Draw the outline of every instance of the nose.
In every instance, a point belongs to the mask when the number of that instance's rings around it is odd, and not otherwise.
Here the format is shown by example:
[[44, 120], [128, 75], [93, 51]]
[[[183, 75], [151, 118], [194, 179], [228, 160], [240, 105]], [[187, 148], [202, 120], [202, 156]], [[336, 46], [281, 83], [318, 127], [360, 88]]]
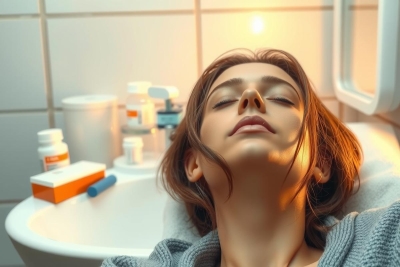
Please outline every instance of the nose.
[[266, 109], [264, 100], [262, 98], [257, 90], [252, 88], [247, 88], [243, 93], [239, 103], [238, 110], [238, 114], [240, 115], [246, 111], [246, 109], [252, 108], [262, 113], [266, 113]]

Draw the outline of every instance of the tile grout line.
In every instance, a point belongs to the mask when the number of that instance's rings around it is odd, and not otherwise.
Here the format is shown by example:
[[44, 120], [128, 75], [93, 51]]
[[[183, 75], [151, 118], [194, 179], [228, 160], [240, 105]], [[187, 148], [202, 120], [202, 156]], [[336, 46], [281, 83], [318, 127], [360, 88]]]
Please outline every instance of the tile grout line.
[[48, 116], [49, 128], [54, 128], [55, 126], [54, 105], [53, 100], [53, 96], [50, 61], [49, 48], [49, 41], [47, 29], [47, 19], [45, 11], [44, 0], [38, 0], [40, 20], [41, 36], [43, 57], [43, 61], [45, 86], [47, 102], [47, 108]]
[[[71, 18], [94, 17], [119, 16], [133, 16], [160, 15], [182, 15], [193, 14], [193, 10], [162, 10], [126, 11], [104, 12], [95, 11], [89, 12], [54, 13], [48, 14], [44, 13], [44, 4], [42, 0], [38, 0], [40, 9], [40, 14], [22, 14], [0, 15], [0, 20], [15, 19], [28, 19], [41, 18], [43, 14], [47, 18]], [[298, 11], [333, 10], [333, 6], [312, 6], [306, 7], [299, 6], [287, 7], [283, 6], [279, 7], [265, 7], [243, 8], [218, 8], [200, 9], [200, 0], [195, 0], [195, 12], [201, 14], [224, 13], [253, 12], [271, 12], [294, 11]], [[357, 6], [351, 5], [350, 10], [377, 10], [378, 7], [374, 5], [364, 5]]]
[[24, 200], [24, 199], [19, 200], [13, 199], [15, 200], [0, 200], [0, 205], [5, 204], [17, 204]]
[[[60, 13], [53, 13], [47, 14], [44, 10], [44, 3], [43, 6], [43, 13], [40, 6], [39, 14], [24, 14], [0, 15], [0, 20], [15, 19], [27, 19], [40, 18], [42, 14], [47, 18], [57, 19], [58, 18], [62, 19], [63, 18], [73, 18], [94, 17], [103, 17], [126, 16], [130, 16], [163, 15], [187, 15], [193, 14], [193, 10], [174, 10], [142, 11], [126, 11], [104, 12], [82, 12]], [[40, 5], [41, 0], [38, 0]]]
[[49, 18], [67, 18], [88, 17], [107, 17], [130, 16], [147, 16], [162, 15], [160, 16], [167, 15], [189, 15], [193, 14], [193, 10], [158, 10], [156, 11], [126, 11], [104, 12], [83, 12], [61, 13], [57, 13], [47, 14], [48, 19]]
[[203, 66], [202, 57], [202, 37], [201, 16], [201, 4], [200, 0], [194, 0], [194, 9], [195, 19], [196, 39], [196, 44], [197, 64], [197, 73], [198, 77], [200, 77], [202, 73]]

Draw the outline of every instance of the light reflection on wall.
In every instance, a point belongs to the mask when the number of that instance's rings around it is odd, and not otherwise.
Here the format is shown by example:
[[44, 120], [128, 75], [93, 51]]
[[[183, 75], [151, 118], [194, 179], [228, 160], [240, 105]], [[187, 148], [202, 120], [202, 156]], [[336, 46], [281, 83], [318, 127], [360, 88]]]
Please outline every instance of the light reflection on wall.
[[254, 15], [251, 19], [251, 29], [254, 34], [260, 34], [264, 29], [264, 21], [261, 16], [257, 15]]

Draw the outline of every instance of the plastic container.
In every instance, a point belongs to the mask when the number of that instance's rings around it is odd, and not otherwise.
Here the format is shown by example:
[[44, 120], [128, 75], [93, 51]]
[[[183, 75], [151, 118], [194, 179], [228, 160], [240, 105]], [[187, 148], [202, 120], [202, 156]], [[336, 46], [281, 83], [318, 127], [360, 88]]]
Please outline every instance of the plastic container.
[[143, 146], [143, 139], [140, 137], [127, 137], [123, 139], [123, 142], [124, 154], [126, 161], [127, 164], [141, 164], [143, 161], [143, 150], [142, 152]]
[[66, 139], [69, 146], [71, 161], [74, 162], [85, 160], [107, 164], [107, 168], [111, 168], [114, 159], [122, 154], [121, 144], [120, 146], [121, 136], [118, 112], [118, 107], [117, 96], [113, 95], [83, 95], [67, 98], [62, 100], [64, 118], [65, 132]]
[[44, 130], [37, 133], [38, 137], [39, 144], [38, 153], [43, 173], [49, 171], [62, 167], [70, 165], [70, 161], [68, 148], [67, 144], [63, 142], [63, 134], [61, 129], [47, 129], [49, 130]]
[[154, 126], [155, 122], [155, 107], [154, 103], [148, 95], [148, 89], [152, 84], [149, 82], [133, 82], [128, 84], [128, 96], [126, 102], [126, 109], [127, 121], [128, 127], [133, 128], [150, 128]]

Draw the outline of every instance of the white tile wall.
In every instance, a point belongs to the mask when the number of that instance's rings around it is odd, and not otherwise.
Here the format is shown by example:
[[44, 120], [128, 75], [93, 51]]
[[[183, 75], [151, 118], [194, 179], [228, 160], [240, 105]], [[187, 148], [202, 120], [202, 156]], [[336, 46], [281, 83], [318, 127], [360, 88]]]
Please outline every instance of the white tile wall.
[[38, 1], [32, 0], [1, 0], [0, 3], [0, 15], [7, 15], [26, 14], [37, 14], [38, 12]]
[[24, 264], [22, 260], [13, 246], [9, 238], [5, 229], [4, 224], [6, 218], [8, 214], [11, 210], [13, 208], [17, 205], [15, 204], [0, 204], [0, 222], [2, 223], [2, 227], [0, 227], [0, 266], [17, 266], [15, 265], [23, 266]]
[[37, 136], [38, 131], [49, 128], [47, 113], [43, 112], [33, 113], [9, 114], [0, 114], [0, 121], [1, 128], [0, 135], [0, 145], [1, 149], [0, 156], [0, 201], [5, 200], [21, 200], [31, 195], [30, 177], [41, 172], [39, 160], [37, 152], [38, 145]]
[[107, 12], [130, 11], [150, 11], [173, 10], [192, 10], [194, 5], [194, 1], [182, 0], [167, 0], [169, 1], [162, 0], [142, 1], [120, 0], [107, 1], [87, 0], [83, 1], [79, 0], [45, 0], [47, 13], [69, 13], [92, 12]]
[[329, 6], [333, 6], [333, 0], [309, 0], [305, 1], [297, 0], [271, 0], [267, 1], [263, 0], [249, 0], [245, 1], [239, 0], [217, 0], [219, 1], [211, 0], [201, 0], [201, 5], [202, 9], [211, 9], [234, 8], [269, 8], [284, 7], [288, 8], [303, 7], [312, 7]]
[[[202, 15], [203, 66], [204, 68], [218, 56], [228, 50], [241, 47], [249, 48], [254, 50], [261, 47], [278, 48], [290, 52], [297, 58], [316, 88], [318, 95], [322, 97], [334, 96], [332, 78], [332, 11], [312, 11], [266, 12], [251, 12], [206, 14]], [[259, 34], [252, 33], [252, 22], [255, 16], [259, 16], [264, 23], [264, 30]]]
[[43, 61], [39, 23], [39, 19], [15, 19], [0, 21], [0, 96], [0, 110], [42, 109], [46, 108], [46, 100], [43, 67]]
[[120, 104], [125, 104], [126, 94], [126, 84], [131, 81], [146, 80], [156, 84], [177, 86], [181, 93], [178, 101], [187, 100], [189, 92], [195, 81], [197, 68], [194, 23], [194, 15], [166, 15], [162, 16], [100, 17], [69, 19], [48, 19], [51, 68], [55, 106], [61, 107], [61, 99], [74, 95], [107, 93], [118, 95]]

